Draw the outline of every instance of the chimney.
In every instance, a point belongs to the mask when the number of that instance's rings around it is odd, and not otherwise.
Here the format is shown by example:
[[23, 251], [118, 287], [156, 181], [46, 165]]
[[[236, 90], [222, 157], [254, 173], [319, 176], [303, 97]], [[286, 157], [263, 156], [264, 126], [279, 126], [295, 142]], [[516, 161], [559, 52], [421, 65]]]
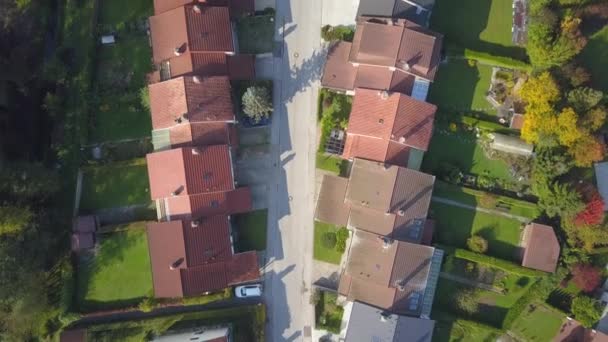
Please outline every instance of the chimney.
[[[196, 4], [195, 4], [192, 9], [194, 13], [200, 14], [202, 11], [202, 9], [200, 5]], [[201, 2], [200, 0], [199, 2]]]
[[178, 269], [181, 264], [183, 263], [184, 259], [185, 258], [179, 258], [171, 264], [169, 268], [170, 270], [174, 270]]
[[404, 144], [406, 140], [405, 137], [403, 137], [403, 136], [399, 138], [399, 142], [403, 144], [403, 142]]
[[385, 312], [381, 312], [380, 315], [380, 321], [383, 322], [387, 322], [390, 317], [390, 313]]
[[387, 249], [392, 245], [393, 241], [391, 238], [387, 237], [382, 237], [383, 249]]
[[405, 212], [403, 209], [399, 209], [401, 210], [398, 210], [397, 214], [402, 217], [404, 216]]
[[172, 196], [176, 196], [180, 194], [183, 190], [183, 186], [180, 185], [176, 190], [171, 193]]
[[388, 99], [389, 95], [388, 91], [384, 90], [382, 91], [380, 91], [379, 94], [380, 98], [384, 100]]
[[181, 51], [180, 47], [176, 47], [174, 50], [174, 55], [176, 56], [180, 56], [182, 55], [182, 51]]
[[202, 82], [202, 80], [200, 76], [195, 75], [192, 79], [193, 83], [197, 84], [201, 84]]
[[198, 220], [194, 220], [192, 221], [191, 222], [191, 227], [194, 228], [198, 227], [200, 223]]
[[195, 147], [191, 149], [192, 156], [193, 155], [198, 155], [200, 154], [200, 150], [197, 148]]
[[379, 124], [383, 124], [384, 123], [384, 119], [380, 118], [378, 121]]

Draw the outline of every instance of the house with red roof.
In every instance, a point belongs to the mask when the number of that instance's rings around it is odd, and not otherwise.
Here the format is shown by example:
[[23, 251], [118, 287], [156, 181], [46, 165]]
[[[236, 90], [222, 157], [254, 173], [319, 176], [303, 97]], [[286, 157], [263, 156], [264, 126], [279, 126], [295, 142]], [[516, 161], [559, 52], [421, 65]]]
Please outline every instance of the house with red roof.
[[433, 105], [400, 93], [358, 88], [354, 97], [347, 132], [345, 146], [342, 156], [346, 159], [361, 158], [419, 170], [423, 155], [428, 148], [433, 133], [434, 119], [437, 107]]

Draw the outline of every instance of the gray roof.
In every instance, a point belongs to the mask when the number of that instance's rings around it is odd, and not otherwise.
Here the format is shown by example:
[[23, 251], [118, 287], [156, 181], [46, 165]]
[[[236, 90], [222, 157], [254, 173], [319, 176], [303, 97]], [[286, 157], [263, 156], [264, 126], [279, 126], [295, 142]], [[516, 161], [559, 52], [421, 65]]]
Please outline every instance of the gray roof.
[[[423, 26], [428, 26], [428, 22], [435, 0], [360, 0], [357, 16], [363, 16], [401, 18], [409, 20]], [[427, 10], [419, 10], [419, 7], [423, 8]], [[414, 4], [420, 5], [416, 7]]]
[[[595, 163], [595, 174], [598, 190], [601, 196], [604, 201], [604, 203], [608, 203], [608, 162], [604, 162], [600, 163]], [[605, 204], [604, 211], [607, 207]]]
[[346, 337], [346, 342], [407, 342], [430, 342], [432, 338], [435, 321], [426, 319], [415, 318], [390, 314], [380, 309], [358, 302], [354, 302], [348, 326]]
[[492, 133], [490, 136], [492, 139], [490, 146], [493, 149], [504, 152], [514, 154], [525, 156], [529, 156], [532, 155], [534, 147], [533, 145], [527, 143], [521, 139], [517, 137], [504, 135], [497, 133]]

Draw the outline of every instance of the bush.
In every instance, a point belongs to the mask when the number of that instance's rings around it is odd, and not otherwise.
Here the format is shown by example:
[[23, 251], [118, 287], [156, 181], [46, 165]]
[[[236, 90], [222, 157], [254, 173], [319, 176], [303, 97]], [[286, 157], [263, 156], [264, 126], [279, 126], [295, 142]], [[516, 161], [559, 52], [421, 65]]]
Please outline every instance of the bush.
[[490, 193], [485, 192], [478, 197], [479, 204], [480, 206], [486, 208], [491, 208], [489, 209], [495, 208], [498, 202], [499, 198], [497, 195]]
[[479, 292], [475, 289], [471, 289], [467, 288], [460, 291], [455, 297], [455, 303], [457, 308], [461, 311], [469, 315], [471, 315], [477, 311], [479, 307], [478, 300], [479, 296]]
[[457, 185], [461, 183], [464, 176], [462, 172], [459, 167], [453, 164], [446, 162], [442, 162], [439, 166], [440, 168], [439, 173], [442, 179], [443, 180], [449, 183]]
[[523, 276], [535, 277], [544, 276], [545, 273], [535, 270], [526, 268], [518, 265], [512, 262], [473, 252], [462, 249], [456, 249], [455, 254], [457, 258], [463, 259], [475, 262], [497, 268], [505, 271]]
[[337, 251], [342, 253], [345, 252], [346, 248], [346, 242], [350, 235], [348, 229], [344, 227], [342, 227], [337, 231], [336, 236], [336, 245], [335, 247]]
[[326, 25], [321, 28], [321, 36], [325, 41], [329, 42], [342, 40], [347, 41], [352, 41], [354, 36], [354, 29], [346, 26], [341, 26], [343, 25], [337, 26]]
[[333, 249], [336, 247], [337, 241], [336, 233], [332, 232], [326, 232], [322, 237], [322, 244], [325, 248], [329, 249]]
[[145, 312], [150, 312], [156, 308], [158, 304], [158, 303], [154, 297], [146, 297], [139, 303], [138, 308], [140, 311]]
[[585, 327], [590, 328], [601, 318], [602, 310], [599, 302], [592, 298], [585, 296], [576, 296], [572, 302], [572, 313], [575, 317], [575, 319], [581, 323]]
[[474, 235], [472, 236], [467, 241], [467, 247], [472, 251], [478, 253], [483, 253], [487, 252], [488, 246], [488, 241], [482, 237], [478, 235]]
[[489, 64], [495, 66], [502, 67], [510, 69], [514, 69], [527, 71], [531, 71], [533, 66], [523, 61], [508, 57], [500, 56], [495, 56], [488, 53], [465, 49], [464, 52], [460, 52], [454, 49], [450, 49], [448, 52], [449, 55], [460, 57], [463, 57], [469, 60], [474, 60], [485, 64]]
[[589, 264], [578, 264], [574, 266], [572, 271], [573, 277], [573, 281], [579, 289], [583, 291], [588, 293], [592, 292], [600, 285], [601, 279], [601, 270], [598, 268], [596, 268]]

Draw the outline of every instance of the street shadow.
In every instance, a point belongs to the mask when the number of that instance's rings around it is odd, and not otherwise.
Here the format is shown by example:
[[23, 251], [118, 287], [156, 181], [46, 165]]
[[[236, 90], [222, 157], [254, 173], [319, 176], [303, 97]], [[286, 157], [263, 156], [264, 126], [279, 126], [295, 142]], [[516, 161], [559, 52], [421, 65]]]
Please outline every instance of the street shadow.
[[[275, 323], [267, 325], [267, 335], [269, 340], [276, 341], [284, 339], [283, 335], [279, 336], [272, 336], [272, 332], [284, 332], [290, 327], [292, 322], [290, 309], [287, 303], [287, 296], [284, 278], [295, 269], [295, 264], [292, 264], [281, 271], [277, 273], [274, 271], [267, 272], [266, 277], [272, 282], [271, 295], [269, 291], [271, 298], [266, 298], [267, 301], [271, 301], [275, 303], [280, 303], [280, 305], [273, 305], [272, 314], [274, 317], [273, 322]], [[272, 281], [276, 277], [281, 281]]]

